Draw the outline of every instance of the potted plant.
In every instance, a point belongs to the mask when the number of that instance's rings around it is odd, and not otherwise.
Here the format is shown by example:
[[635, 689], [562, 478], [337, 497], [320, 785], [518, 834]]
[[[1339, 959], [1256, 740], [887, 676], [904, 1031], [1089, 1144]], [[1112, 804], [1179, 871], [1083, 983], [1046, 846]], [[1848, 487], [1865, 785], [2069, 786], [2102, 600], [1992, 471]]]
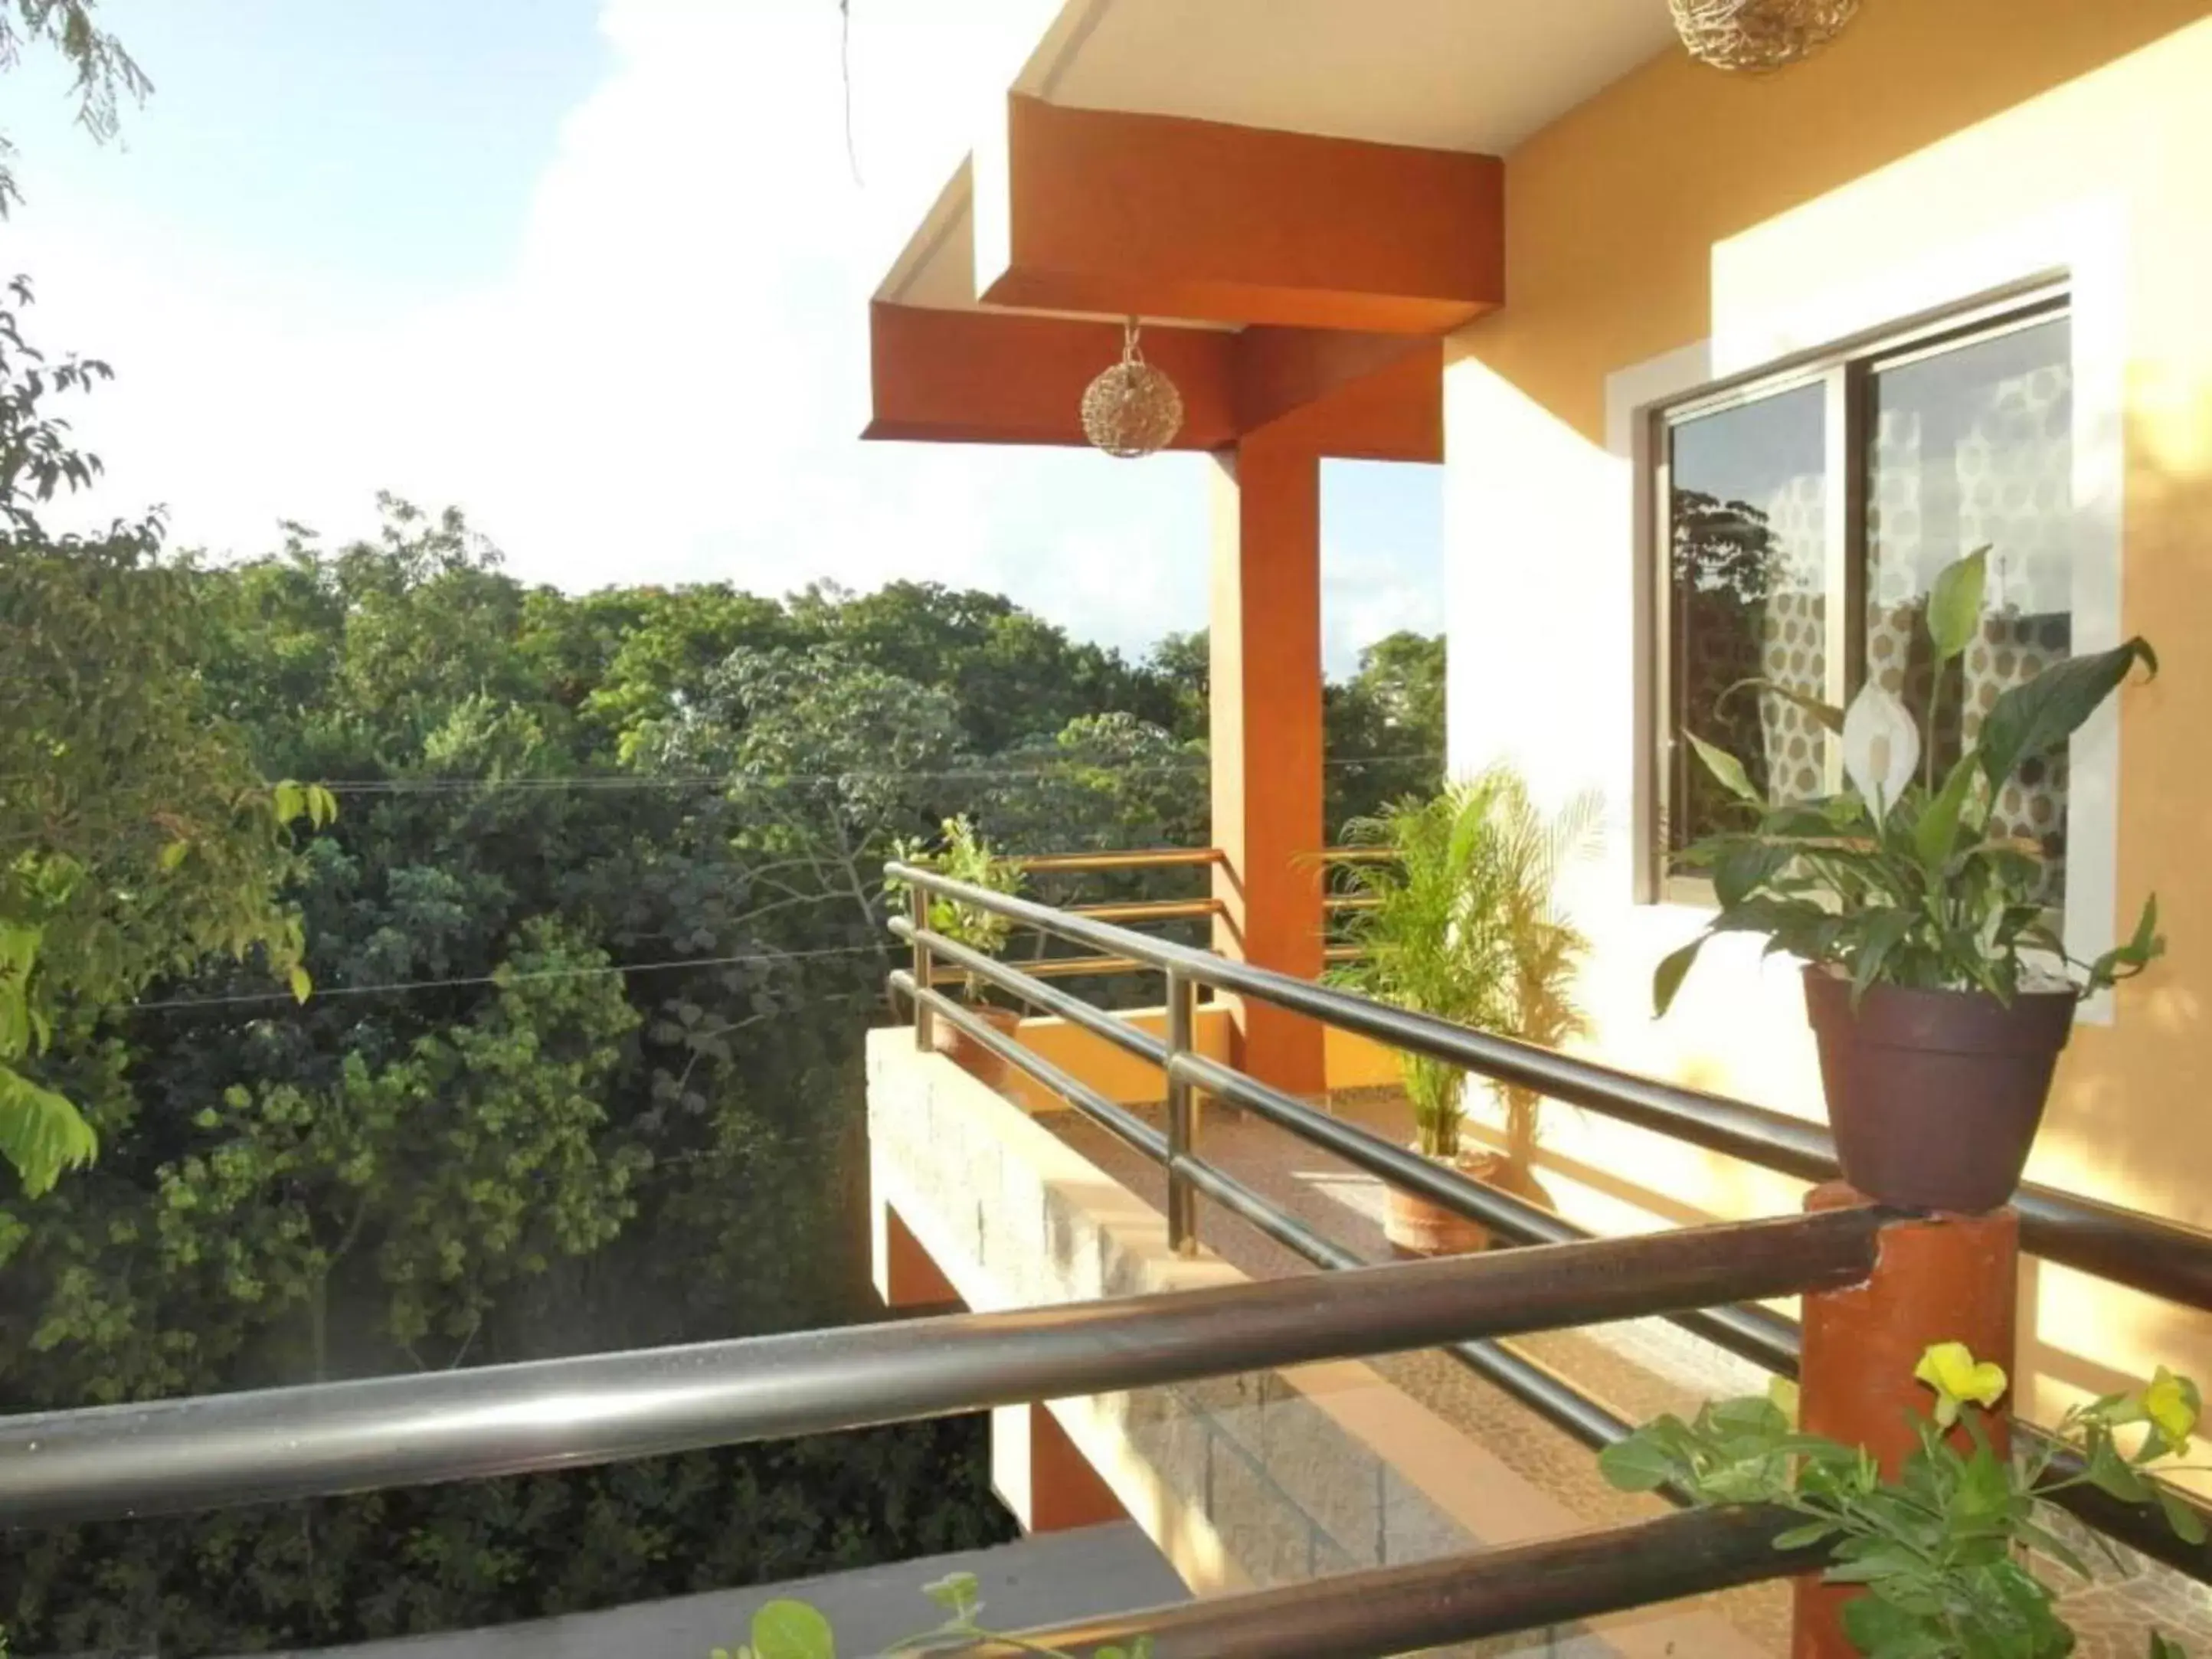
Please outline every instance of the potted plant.
[[[936, 847], [902, 842], [896, 850], [898, 859], [969, 884], [1009, 896], [1019, 894], [1024, 882], [1019, 866], [998, 856], [964, 813], [944, 820]], [[932, 895], [927, 909], [929, 930], [984, 955], [996, 957], [1006, 945], [1013, 926], [1006, 916], [973, 904]], [[991, 1087], [1002, 1088], [1008, 1080], [1009, 1065], [949, 1020], [939, 1018], [932, 1023], [933, 1047]], [[967, 1012], [1012, 1041], [1022, 1018], [1018, 1010], [990, 1002], [991, 986], [977, 973], [963, 972], [963, 1003]], [[893, 890], [904, 891], [904, 884], [896, 884]]]
[[[2147, 1388], [2069, 1408], [2051, 1437], [2038, 1437], [2010, 1456], [1999, 1450], [1990, 1424], [2009, 1382], [2002, 1367], [1978, 1360], [1962, 1343], [1942, 1342], [1926, 1349], [1914, 1375], [1930, 1389], [1931, 1410], [1915, 1420], [1917, 1444], [1892, 1478], [1862, 1449], [1796, 1431], [1787, 1384], [1777, 1395], [1707, 1404], [1691, 1421], [1663, 1415], [1600, 1455], [1600, 1468], [1614, 1486], [1638, 1492], [1671, 1486], [1704, 1505], [1771, 1504], [1797, 1513], [1804, 1523], [1778, 1535], [1777, 1548], [1828, 1546], [1827, 1581], [1866, 1587], [1842, 1609], [1844, 1634], [1869, 1659], [2060, 1659], [2075, 1645], [2049, 1588], [2032, 1572], [2024, 1553], [2030, 1550], [2088, 1578], [2088, 1565], [2047, 1522], [2046, 1501], [2064, 1488], [2090, 1484], [2124, 1503], [2158, 1503], [2176, 1534], [2193, 1545], [2206, 1539], [2198, 1515], [2148, 1474], [2149, 1466], [2186, 1450], [2202, 1407], [2197, 1384], [2161, 1367]], [[2178, 1644], [2152, 1635], [2150, 1659], [2185, 1659]], [[2076, 1472], [2064, 1472], [2055, 1458], [2062, 1444], [2081, 1455]]]
[[[1412, 798], [1346, 828], [1349, 842], [1391, 849], [1392, 859], [1346, 867], [1349, 891], [1366, 904], [1349, 912], [1348, 937], [1362, 954], [1331, 973], [1333, 981], [1395, 1006], [1549, 1047], [1583, 1034], [1586, 1018], [1572, 999], [1572, 985], [1589, 944], [1558, 907], [1553, 889], [1562, 865], [1593, 847], [1599, 808], [1595, 796], [1578, 796], [1554, 817], [1540, 811], [1518, 774], [1498, 766], [1426, 800]], [[1469, 1155], [1462, 1146], [1467, 1079], [1461, 1068], [1411, 1054], [1401, 1058], [1402, 1076], [1416, 1121], [1416, 1151], [1498, 1188], [1540, 1202], [1549, 1201], [1530, 1166], [1540, 1127], [1540, 1098], [1531, 1091], [1499, 1085], [1506, 1151]], [[1488, 1230], [1422, 1197], [1390, 1188], [1385, 1232], [1395, 1247], [1411, 1255], [1455, 1254], [1488, 1247]]]
[[[2044, 850], [1993, 825], [1993, 805], [2025, 767], [2052, 755], [2139, 664], [2154, 675], [2157, 659], [2139, 636], [2113, 649], [2061, 662], [1996, 696], [1983, 714], [1960, 720], [1962, 753], [1938, 776], [1935, 745], [1898, 697], [1870, 680], [1844, 712], [1765, 681], [1748, 682], [1808, 708], [1840, 742], [1846, 788], [1824, 799], [1769, 801], [1732, 755], [1691, 736], [1702, 763], [1742, 803], [1744, 826], [1698, 841], [1680, 860], [1711, 876], [1718, 909], [1700, 936], [1660, 963], [1653, 982], [1656, 1011], [1666, 1012], [1703, 945], [1722, 933], [1753, 933], [1800, 959], [1831, 1121], [1845, 1178], [1869, 1198], [1906, 1207], [1973, 1212], [2002, 1206], [2017, 1188], [2079, 998], [2139, 972], [2164, 949], [2151, 899], [2129, 941], [2086, 963], [2069, 957], [2046, 912]], [[1936, 580], [1922, 618], [1934, 659], [1926, 724], [1932, 733], [1948, 667], [1980, 633], [1986, 548], [1948, 566]]]

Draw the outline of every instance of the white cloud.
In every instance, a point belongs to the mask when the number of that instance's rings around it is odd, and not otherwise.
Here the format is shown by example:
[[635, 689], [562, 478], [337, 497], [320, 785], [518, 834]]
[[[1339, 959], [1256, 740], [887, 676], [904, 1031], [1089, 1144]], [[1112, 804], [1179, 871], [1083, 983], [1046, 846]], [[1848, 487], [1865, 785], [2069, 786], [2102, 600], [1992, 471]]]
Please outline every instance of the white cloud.
[[[866, 297], [966, 147], [966, 127], [1051, 8], [1050, 0], [901, 0], [854, 9], [854, 129], [865, 186], [855, 185], [846, 152], [836, 9], [826, 0], [605, 0], [614, 70], [566, 122], [510, 269], [495, 283], [432, 303], [380, 310], [347, 276], [287, 269], [277, 226], [261, 249], [204, 246], [183, 227], [121, 201], [33, 202], [17, 257], [41, 276], [40, 337], [94, 343], [125, 375], [81, 422], [111, 464], [105, 510], [166, 500], [181, 541], [247, 553], [269, 546], [276, 519], [295, 517], [338, 538], [368, 527], [374, 490], [388, 487], [427, 505], [461, 504], [525, 577], [578, 588], [626, 580], [724, 580], [774, 592], [823, 576], [860, 588], [900, 575], [1000, 588], [1081, 634], [1132, 647], [1203, 621], [1208, 513], [1203, 460], [1172, 456], [1135, 465], [1073, 452], [860, 444], [866, 410]], [[1331, 617], [1332, 662], [1349, 655], [1340, 636], [1399, 617], [1388, 569], [1370, 568]]]

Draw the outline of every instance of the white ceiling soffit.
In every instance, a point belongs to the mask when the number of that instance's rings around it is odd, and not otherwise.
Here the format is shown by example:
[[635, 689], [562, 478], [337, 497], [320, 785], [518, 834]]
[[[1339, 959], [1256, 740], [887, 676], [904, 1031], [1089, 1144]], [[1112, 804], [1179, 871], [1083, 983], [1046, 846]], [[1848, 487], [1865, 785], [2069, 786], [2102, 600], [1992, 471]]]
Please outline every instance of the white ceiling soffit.
[[[1666, 0], [1066, 0], [1014, 84], [1014, 89], [1071, 106], [1176, 115], [1258, 127], [1500, 155], [1675, 41]], [[900, 303], [961, 309], [975, 306], [971, 179], [964, 164], [914, 234], [877, 295]]]
[[1349, 138], [1501, 155], [1675, 40], [1666, 0], [1069, 0], [1025, 67], [1016, 89], [1070, 106], [1173, 115]]

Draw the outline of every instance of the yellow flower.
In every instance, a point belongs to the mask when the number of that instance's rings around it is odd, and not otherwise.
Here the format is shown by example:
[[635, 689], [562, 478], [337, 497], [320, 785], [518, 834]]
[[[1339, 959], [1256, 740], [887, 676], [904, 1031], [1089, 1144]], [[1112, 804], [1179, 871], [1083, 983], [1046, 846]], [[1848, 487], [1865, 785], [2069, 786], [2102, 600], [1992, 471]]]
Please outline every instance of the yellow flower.
[[2176, 1454], [2188, 1450], [2189, 1437], [2199, 1420], [2200, 1403], [2197, 1389], [2191, 1379], [2175, 1375], [2161, 1364], [2142, 1397], [2146, 1416]]
[[1947, 1430], [1957, 1422], [1962, 1405], [1968, 1402], [1992, 1407], [2009, 1387], [2007, 1374], [2002, 1367], [1991, 1362], [1978, 1362], [1964, 1343], [1951, 1341], [1931, 1345], [1924, 1352], [1913, 1375], [1936, 1392], [1935, 1421]]

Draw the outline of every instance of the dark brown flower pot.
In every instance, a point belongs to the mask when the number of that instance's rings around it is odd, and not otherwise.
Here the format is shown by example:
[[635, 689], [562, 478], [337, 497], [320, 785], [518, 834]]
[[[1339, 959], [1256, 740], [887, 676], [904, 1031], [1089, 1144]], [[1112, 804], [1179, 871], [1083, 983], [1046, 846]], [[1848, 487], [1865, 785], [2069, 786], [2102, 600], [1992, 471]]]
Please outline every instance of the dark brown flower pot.
[[1823, 969], [1809, 967], [1803, 972], [1808, 1012], [1818, 1046], [1829, 1115], [1844, 1177], [1857, 1190], [1877, 1201], [1906, 1208], [1977, 1213], [2003, 1206], [2016, 1190], [2041, 1120], [2058, 1054], [2068, 1040], [2076, 1002], [2071, 991], [2022, 993], [2008, 1006], [1985, 994], [1871, 986], [1853, 1010], [1849, 981]]
[[[1385, 1237], [1401, 1256], [1431, 1256], [1478, 1253], [1490, 1249], [1498, 1242], [1486, 1226], [1428, 1200], [1391, 1185], [1386, 1188]], [[1491, 1186], [1549, 1207], [1550, 1197], [1533, 1176], [1519, 1170], [1499, 1153], [1462, 1154], [1455, 1164], [1460, 1172]]]
[[[931, 1022], [932, 1048], [992, 1089], [1003, 1091], [1010, 1079], [1011, 1068], [1006, 1061], [979, 1043], [941, 1015]], [[964, 1011], [1011, 1041], [1016, 1036], [1022, 1017], [1017, 1011], [986, 1005], [963, 1003]]]

